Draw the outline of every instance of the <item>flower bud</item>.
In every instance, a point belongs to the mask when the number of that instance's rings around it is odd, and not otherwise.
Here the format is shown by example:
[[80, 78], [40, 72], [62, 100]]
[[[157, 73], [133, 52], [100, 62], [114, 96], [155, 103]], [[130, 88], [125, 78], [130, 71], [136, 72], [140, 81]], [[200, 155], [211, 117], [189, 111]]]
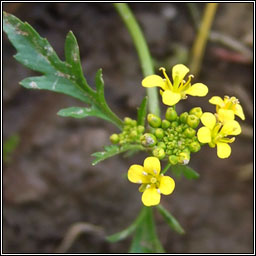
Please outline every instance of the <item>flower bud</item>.
[[191, 137], [195, 136], [196, 132], [193, 128], [190, 127], [185, 129], [184, 134], [187, 138], [193, 138]]
[[132, 123], [132, 119], [128, 117], [126, 117], [124, 118], [124, 122], [126, 125], [130, 125]]
[[166, 149], [166, 144], [163, 142], [158, 142], [157, 146], [161, 148]]
[[185, 123], [186, 123], [188, 115], [188, 112], [185, 112], [181, 114], [179, 118], [180, 120], [180, 122]]
[[145, 133], [145, 134], [141, 136], [140, 141], [141, 139], [141, 144], [146, 147], [151, 147], [155, 145], [156, 145], [157, 141], [156, 137], [153, 134], [149, 133]]
[[200, 143], [195, 141], [193, 143], [192, 141], [189, 145], [189, 148], [191, 152], [198, 152], [201, 148]]
[[188, 115], [187, 119], [187, 123], [190, 127], [195, 128], [199, 125], [200, 121], [200, 120], [197, 116], [193, 115]]
[[153, 150], [152, 154], [153, 152], [153, 155], [161, 160], [162, 159], [165, 157], [165, 152], [163, 148], [157, 147]]
[[137, 126], [137, 121], [136, 120], [132, 120], [131, 125], [132, 126], [134, 127]]
[[182, 151], [184, 152], [179, 153], [178, 160], [179, 163], [185, 165], [189, 163], [190, 159], [190, 154], [186, 151]]
[[145, 127], [141, 125], [140, 124], [137, 128], [137, 130], [139, 133], [143, 133], [145, 129]]
[[119, 142], [119, 138], [118, 134], [112, 134], [110, 137], [110, 139], [111, 143], [116, 144]]
[[151, 127], [156, 128], [160, 127], [161, 125], [161, 118], [153, 114], [148, 114], [147, 117], [148, 122]]
[[176, 120], [178, 116], [177, 113], [173, 107], [169, 107], [166, 112], [165, 116], [168, 121], [174, 121]]
[[183, 127], [180, 125], [176, 127], [175, 130], [176, 131], [179, 133], [181, 133], [183, 131]]
[[137, 131], [136, 130], [132, 130], [130, 134], [129, 133], [129, 137], [132, 139], [135, 139], [138, 135]]
[[162, 128], [164, 129], [168, 129], [166, 128], [170, 127], [170, 122], [167, 120], [163, 120], [162, 123]]
[[198, 117], [199, 118], [202, 116], [203, 112], [201, 108], [202, 107], [196, 107], [192, 108], [189, 112], [189, 114], [192, 114]]
[[176, 165], [178, 162], [178, 157], [174, 155], [170, 155], [172, 156], [169, 156], [169, 161], [171, 165]]
[[155, 131], [155, 135], [158, 139], [162, 139], [164, 136], [164, 130], [160, 128], [157, 128]]

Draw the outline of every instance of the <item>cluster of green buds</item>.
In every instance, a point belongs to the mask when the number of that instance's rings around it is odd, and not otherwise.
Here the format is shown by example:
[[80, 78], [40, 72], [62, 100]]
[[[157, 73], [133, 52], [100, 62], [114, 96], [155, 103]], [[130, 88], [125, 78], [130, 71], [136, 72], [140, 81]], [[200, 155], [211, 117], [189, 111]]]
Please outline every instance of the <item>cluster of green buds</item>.
[[200, 122], [200, 118], [203, 113], [201, 108], [199, 107], [192, 108], [189, 112], [185, 112], [179, 115], [179, 117], [174, 107], [169, 107], [165, 114], [165, 119], [163, 120], [159, 117], [153, 114], [148, 114], [147, 118], [149, 125], [153, 128], [152, 132], [143, 134], [141, 137], [141, 144], [151, 150], [153, 155], [161, 160], [161, 159], [168, 158], [170, 163], [173, 165], [180, 164], [188, 164], [190, 159], [191, 152], [198, 152], [201, 147], [200, 143], [197, 138], [196, 129]]
[[115, 133], [110, 136], [110, 141], [114, 144], [124, 145], [125, 144], [140, 144], [140, 138], [145, 130], [144, 126], [140, 125], [137, 124], [137, 121], [132, 119], [128, 117], [125, 117], [124, 120], [124, 124], [122, 133], [118, 134]]

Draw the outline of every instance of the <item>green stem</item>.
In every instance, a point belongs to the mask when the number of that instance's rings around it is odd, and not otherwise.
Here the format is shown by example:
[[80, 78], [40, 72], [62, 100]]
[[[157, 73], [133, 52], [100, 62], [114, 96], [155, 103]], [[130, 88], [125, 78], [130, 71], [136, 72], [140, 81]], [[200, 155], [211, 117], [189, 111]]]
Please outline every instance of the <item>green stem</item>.
[[[132, 38], [139, 57], [144, 77], [145, 76], [146, 76], [154, 74], [154, 68], [152, 60], [146, 41], [140, 28], [132, 12], [127, 4], [123, 3], [114, 3], [114, 6], [121, 17], [127, 28]], [[149, 112], [159, 116], [160, 115], [160, 111], [158, 97], [157, 88], [147, 88], [147, 93], [149, 100], [148, 106]]]
[[162, 171], [161, 174], [165, 174], [171, 166], [171, 165], [169, 162]]

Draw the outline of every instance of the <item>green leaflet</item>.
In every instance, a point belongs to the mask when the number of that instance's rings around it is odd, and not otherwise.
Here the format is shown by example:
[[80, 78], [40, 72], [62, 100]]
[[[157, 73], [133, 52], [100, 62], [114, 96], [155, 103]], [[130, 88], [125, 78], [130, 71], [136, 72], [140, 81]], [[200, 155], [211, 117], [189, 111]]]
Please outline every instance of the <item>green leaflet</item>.
[[94, 107], [89, 108], [81, 107], [73, 107], [62, 109], [56, 113], [60, 116], [65, 117], [82, 118], [88, 117], [90, 116], [94, 116], [100, 118], [101, 118], [110, 122], [111, 122], [111, 119], [110, 119], [106, 116], [102, 114], [100, 110], [93, 106]]
[[142, 102], [139, 108], [138, 107], [137, 116], [137, 121], [138, 125], [146, 126], [145, 125], [145, 121], [147, 110], [147, 106], [148, 98], [146, 95], [142, 101]]
[[160, 204], [155, 208], [157, 208], [168, 224], [173, 230], [180, 234], [185, 234], [185, 231], [184, 230], [174, 216], [167, 210], [161, 205]]
[[100, 152], [96, 152], [91, 155], [97, 159], [93, 160], [92, 165], [95, 165], [104, 160], [118, 154], [122, 153], [126, 151], [132, 150], [133, 151], [137, 149], [140, 150], [144, 150], [144, 148], [140, 145], [131, 145], [127, 144], [129, 145], [124, 145], [120, 147], [121, 146], [115, 145], [105, 146], [104, 149], [105, 151]]
[[[102, 73], [101, 68], [97, 73], [95, 79], [96, 87], [96, 91], [89, 86], [83, 74], [80, 59], [79, 49], [76, 38], [71, 31], [67, 34], [65, 45], [65, 55], [66, 61], [61, 61], [52, 47], [46, 39], [41, 37], [28, 23], [20, 21], [18, 18], [10, 14], [4, 12], [3, 23], [3, 27], [9, 39], [17, 51], [15, 59], [25, 66], [35, 71], [42, 73], [42, 76], [30, 77], [25, 79], [20, 82], [23, 87], [30, 89], [43, 89], [65, 94], [73, 97], [89, 105], [89, 108], [84, 108], [84, 113], [90, 109], [91, 109], [91, 114], [84, 115], [84, 117], [91, 116], [95, 116], [108, 121], [114, 124], [120, 129], [122, 129], [122, 122], [110, 109], [106, 102], [104, 94], [104, 82], [102, 78]], [[81, 116], [67, 114], [68, 111], [65, 109], [60, 112], [67, 116], [71, 116], [77, 118], [81, 118]]]
[[173, 173], [176, 177], [180, 177], [182, 173], [187, 179], [196, 179], [200, 177], [199, 173], [198, 173], [190, 167], [186, 165], [173, 165], [172, 164], [171, 169]]

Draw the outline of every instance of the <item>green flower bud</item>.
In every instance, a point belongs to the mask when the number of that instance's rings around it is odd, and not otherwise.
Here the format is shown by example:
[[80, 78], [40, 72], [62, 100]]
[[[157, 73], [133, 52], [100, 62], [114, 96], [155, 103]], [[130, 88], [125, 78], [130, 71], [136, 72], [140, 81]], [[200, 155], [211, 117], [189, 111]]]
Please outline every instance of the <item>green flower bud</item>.
[[153, 152], [153, 155], [161, 160], [162, 159], [165, 157], [165, 152], [163, 148], [157, 147], [153, 150], [152, 154]]
[[148, 114], [147, 117], [148, 122], [151, 127], [156, 128], [160, 127], [161, 125], [161, 118], [153, 114]]
[[130, 139], [135, 139], [138, 135], [137, 131], [135, 130], [131, 131], [131, 132], [129, 136]]
[[179, 118], [180, 120], [180, 122], [185, 123], [186, 123], [188, 115], [188, 112], [185, 112], [181, 114]]
[[190, 127], [185, 129], [184, 134], [187, 138], [193, 138], [191, 137], [195, 136], [196, 132], [193, 128]]
[[178, 116], [177, 113], [173, 107], [169, 107], [166, 112], [165, 116], [168, 121], [174, 121], [176, 120]]
[[145, 127], [140, 125], [137, 127], [137, 131], [140, 133], [143, 133], [145, 129]]
[[189, 144], [189, 148], [191, 152], [198, 152], [201, 148], [200, 143], [195, 141]]
[[181, 133], [183, 131], [183, 127], [180, 125], [176, 127], [175, 130], [179, 133]]
[[162, 128], [164, 129], [166, 129], [171, 126], [169, 125], [171, 124], [168, 120], [162, 120]]
[[164, 136], [164, 130], [160, 128], [158, 128], [155, 130], [155, 134], [158, 139], [162, 139]]
[[178, 157], [174, 155], [170, 155], [172, 156], [169, 156], [169, 161], [171, 165], [176, 165], [178, 162]]
[[180, 124], [176, 121], [175, 121], [171, 123], [171, 126], [175, 128], [176, 127]]
[[193, 115], [188, 115], [187, 119], [187, 123], [190, 127], [195, 128], [199, 125], [200, 121], [200, 120], [197, 116]]
[[163, 142], [158, 142], [157, 146], [161, 148], [166, 149], [166, 144]]
[[111, 143], [116, 144], [119, 142], [119, 138], [118, 134], [112, 134], [110, 137], [110, 139]]
[[156, 145], [157, 141], [156, 137], [153, 134], [149, 133], [145, 133], [145, 134], [141, 136], [140, 140], [142, 145], [146, 147], [151, 147], [155, 145]]
[[126, 125], [130, 125], [132, 123], [132, 119], [128, 117], [126, 117], [124, 118], [124, 122]]
[[179, 152], [178, 161], [179, 163], [185, 165], [189, 163], [190, 159], [190, 154], [188, 152], [184, 152], [184, 151], [180, 153]]
[[189, 114], [192, 114], [198, 117], [199, 118], [202, 116], [203, 112], [201, 108], [202, 107], [196, 107], [192, 108], [189, 112]]
[[134, 127], [137, 126], [137, 121], [136, 120], [132, 120], [131, 125], [132, 126]]

